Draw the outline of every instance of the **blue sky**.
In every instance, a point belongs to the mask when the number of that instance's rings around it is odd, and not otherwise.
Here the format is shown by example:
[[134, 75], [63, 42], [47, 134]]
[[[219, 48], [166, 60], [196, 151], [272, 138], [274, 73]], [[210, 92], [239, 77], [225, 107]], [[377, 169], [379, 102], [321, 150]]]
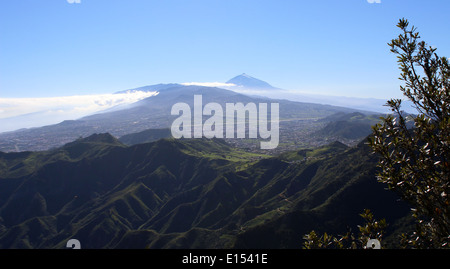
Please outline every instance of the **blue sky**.
[[109, 93], [151, 84], [177, 82], [224, 82], [238, 74], [245, 73], [264, 80], [279, 88], [334, 95], [382, 98], [400, 97], [398, 71], [395, 55], [389, 52], [388, 42], [399, 34], [396, 24], [399, 18], [405, 17], [418, 28], [424, 40], [438, 48], [438, 55], [450, 56], [449, 16], [450, 0], [381, 0], [380, 4], [365, 0], [116, 0], [83, 0], [78, 4], [71, 4], [66, 0], [1, 0], [0, 5], [0, 98], [47, 97]]

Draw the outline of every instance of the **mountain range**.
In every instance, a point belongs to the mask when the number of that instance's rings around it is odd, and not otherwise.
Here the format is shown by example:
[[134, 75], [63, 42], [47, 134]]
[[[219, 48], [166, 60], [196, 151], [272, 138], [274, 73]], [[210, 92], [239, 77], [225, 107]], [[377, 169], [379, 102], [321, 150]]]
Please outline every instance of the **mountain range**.
[[[377, 218], [385, 218], [389, 224], [382, 246], [397, 247], [398, 243], [397, 235], [410, 228], [409, 206], [376, 180], [377, 159], [366, 143], [372, 125], [378, 122], [382, 114], [345, 107], [270, 98], [255, 94], [261, 90], [277, 93], [284, 91], [243, 73], [227, 82], [234, 87], [251, 90], [253, 94], [245, 94], [225, 88], [175, 84], [157, 84], [118, 92], [152, 92], [157, 94], [134, 103], [116, 107], [76, 120], [67, 120], [58, 124], [0, 134], [0, 248], [64, 248], [69, 239], [78, 239], [84, 248], [162, 248], [211, 249], [215, 248], [244, 249], [266, 248], [271, 249], [301, 248], [304, 235], [312, 230], [336, 234], [346, 233], [349, 229], [356, 231], [363, 220], [358, 215], [365, 209], [371, 209]], [[177, 103], [185, 103], [192, 107], [195, 95], [201, 95], [204, 104], [213, 102], [225, 107], [225, 103], [278, 103], [280, 108], [280, 145], [274, 150], [262, 150], [255, 146], [259, 139], [219, 139], [215, 138], [177, 139], [172, 137], [170, 127], [177, 115], [171, 115], [171, 107]]]
[[[181, 84], [173, 83], [167, 84], [159, 84], [139, 87], [134, 89], [122, 90], [104, 97], [96, 96], [97, 100], [92, 100], [92, 96], [77, 97], [73, 100], [69, 97], [60, 97], [64, 99], [63, 105], [53, 100], [51, 107], [41, 101], [37, 103], [41, 110], [32, 109], [30, 113], [25, 113], [26, 108], [20, 107], [12, 108], [18, 110], [24, 110], [24, 114], [8, 117], [4, 117], [0, 118], [0, 131], [7, 132], [21, 133], [15, 136], [21, 137], [24, 135], [30, 138], [26, 131], [38, 128], [42, 126], [46, 127], [55, 125], [59, 122], [76, 119], [81, 120], [85, 120], [82, 117], [94, 114], [102, 114], [122, 110], [135, 106], [135, 104], [130, 104], [131, 100], [125, 101], [128, 99], [138, 100], [145, 97], [141, 94], [145, 91], [147, 96], [164, 91], [170, 88], [178, 88], [184, 86], [204, 86], [212, 83], [204, 83], [183, 83]], [[360, 98], [337, 96], [329, 96], [317, 94], [305, 93], [295, 90], [288, 90], [275, 87], [264, 81], [244, 73], [229, 80], [225, 83], [213, 83], [220, 85], [221, 90], [227, 90], [242, 94], [253, 98], [260, 99], [288, 100], [294, 102], [318, 104], [376, 113], [380, 113], [384, 114], [389, 112], [385, 106], [386, 100], [370, 98]], [[11, 148], [11, 145], [5, 145], [4, 136], [0, 133], [0, 150], [9, 151], [19, 148], [19, 150], [35, 150], [38, 148], [30, 148], [26, 145], [20, 143], [21, 139]], [[116, 130], [107, 128], [94, 130], [98, 132], [108, 132], [115, 134]], [[406, 100], [404, 110], [409, 113], [415, 113]], [[71, 141], [74, 137], [67, 138], [52, 146], [61, 146], [65, 142]], [[133, 127], [130, 133], [144, 130], [145, 128], [139, 129]], [[79, 132], [79, 135], [87, 135], [93, 132]], [[101, 108], [104, 106], [108, 107], [111, 104], [119, 104], [109, 108]], [[98, 111], [90, 114], [82, 111]], [[45, 132], [37, 132], [37, 135], [45, 135]], [[121, 93], [128, 96], [118, 97]], [[85, 100], [86, 104], [82, 105], [81, 100]], [[103, 102], [102, 98], [109, 98]], [[152, 126], [148, 128], [160, 128], [158, 127]], [[39, 150], [45, 149], [45, 147], [40, 147]], [[76, 102], [72, 106], [70, 102]], [[6, 107], [6, 111], [12, 109]], [[31, 102], [36, 103], [37, 99]]]
[[[158, 94], [128, 105], [120, 106], [75, 120], [67, 120], [60, 123], [36, 128], [24, 129], [0, 134], [0, 152], [47, 150], [61, 146], [80, 137], [85, 137], [95, 133], [109, 133], [116, 137], [151, 129], [169, 128], [176, 117], [171, 115], [171, 108], [174, 104], [182, 102], [193, 106], [194, 95], [202, 95], [204, 104], [212, 102], [218, 103], [224, 107], [226, 103], [268, 103], [275, 102], [279, 103], [280, 110], [281, 130], [282, 144], [292, 143], [291, 135], [285, 132], [292, 130], [307, 130], [312, 129], [313, 121], [340, 112], [350, 113], [358, 111], [371, 114], [371, 112], [336, 106], [291, 101], [283, 99], [273, 99], [265, 97], [242, 94], [238, 92], [215, 87], [195, 86], [188, 86], [177, 84], [158, 84], [117, 92], [119, 93], [136, 91], [157, 92]], [[231, 80], [246, 87], [265, 84], [246, 75], [241, 75]], [[298, 140], [308, 141], [308, 137], [302, 137]]]
[[73, 238], [78, 239], [85, 248], [301, 248], [303, 235], [313, 229], [319, 232], [343, 233], [363, 222], [358, 215], [365, 208], [371, 209], [377, 217], [386, 219], [390, 226], [384, 244], [397, 244], [395, 235], [407, 227], [409, 207], [375, 178], [377, 160], [364, 141], [352, 148], [338, 142], [313, 149], [290, 151], [277, 156], [270, 156], [242, 151], [219, 139], [161, 139], [153, 142], [127, 146], [108, 133], [81, 138], [56, 149], [38, 152], [0, 153], [0, 248], [64, 248], [67, 241]]

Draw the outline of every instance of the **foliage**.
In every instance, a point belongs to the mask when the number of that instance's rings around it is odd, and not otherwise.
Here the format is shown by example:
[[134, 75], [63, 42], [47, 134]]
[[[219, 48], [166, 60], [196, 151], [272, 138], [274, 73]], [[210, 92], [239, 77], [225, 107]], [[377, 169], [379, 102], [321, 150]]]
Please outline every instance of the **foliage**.
[[417, 219], [417, 228], [413, 235], [402, 235], [407, 247], [420, 248], [448, 248], [450, 241], [450, 212], [449, 195], [450, 187], [449, 183], [450, 167], [450, 118], [449, 114], [450, 104], [449, 82], [450, 74], [450, 66], [447, 58], [438, 56], [435, 48], [429, 46], [423, 41], [419, 41], [420, 37], [415, 27], [409, 28], [409, 22], [405, 19], [401, 19], [397, 25], [403, 32], [389, 43], [392, 52], [396, 54], [401, 72], [400, 80], [404, 81], [405, 85], [400, 87], [401, 91], [413, 104], [420, 114], [413, 118], [414, 125], [408, 124], [408, 118], [400, 108], [402, 103], [400, 99], [392, 99], [386, 103], [394, 114], [383, 118], [381, 122], [373, 127], [373, 137], [369, 138], [369, 143], [372, 148], [380, 157], [379, 166], [382, 170], [378, 175], [378, 180], [388, 185], [393, 190], [400, 194], [402, 198], [413, 206], [413, 214]]
[[307, 249], [363, 249], [367, 248], [367, 244], [370, 239], [377, 239], [381, 243], [384, 231], [387, 225], [385, 219], [378, 221], [374, 218], [373, 214], [370, 210], [366, 209], [360, 215], [366, 222], [364, 226], [358, 226], [359, 230], [359, 234], [358, 236], [349, 231], [344, 235], [336, 237], [325, 233], [320, 236], [314, 230], [304, 236], [304, 248]]

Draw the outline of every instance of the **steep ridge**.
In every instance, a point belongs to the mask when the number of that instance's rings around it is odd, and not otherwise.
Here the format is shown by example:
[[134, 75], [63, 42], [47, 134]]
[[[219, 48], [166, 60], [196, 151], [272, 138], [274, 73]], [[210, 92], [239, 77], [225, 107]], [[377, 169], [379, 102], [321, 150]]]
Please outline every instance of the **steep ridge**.
[[[348, 149], [337, 142], [300, 160], [294, 154], [272, 157], [248, 153], [231, 147], [220, 139], [200, 139], [184, 140], [164, 139], [149, 143], [125, 146], [106, 133], [78, 140], [57, 149], [45, 152], [0, 154], [0, 195], [0, 248], [64, 248], [68, 239], [77, 238], [84, 248], [299, 248], [302, 235], [311, 229], [342, 232], [348, 226], [355, 227], [359, 220], [358, 215], [363, 208], [370, 208], [390, 222], [400, 220], [409, 209], [375, 180], [375, 158], [364, 144]], [[20, 174], [14, 171], [14, 167], [23, 162]]]

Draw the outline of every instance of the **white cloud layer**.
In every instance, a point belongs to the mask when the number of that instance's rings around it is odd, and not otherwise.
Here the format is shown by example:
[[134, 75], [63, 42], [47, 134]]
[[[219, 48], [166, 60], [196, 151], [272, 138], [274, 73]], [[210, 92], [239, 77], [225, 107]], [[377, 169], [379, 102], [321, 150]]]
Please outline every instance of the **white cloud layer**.
[[181, 83], [181, 85], [190, 86], [194, 85], [197, 86], [214, 87], [228, 87], [237, 86], [234, 84], [230, 83], [212, 82], [188, 82], [184, 83]]
[[381, 3], [381, 0], [367, 0], [367, 2], [371, 4], [376, 3], [378, 4]]
[[83, 95], [75, 96], [52, 97], [40, 98], [0, 98], [0, 132], [16, 130], [22, 128], [37, 127], [50, 124], [55, 124], [65, 120], [72, 120], [121, 105], [126, 105], [157, 94], [156, 92], [133, 91], [128, 93], [116, 94]]

